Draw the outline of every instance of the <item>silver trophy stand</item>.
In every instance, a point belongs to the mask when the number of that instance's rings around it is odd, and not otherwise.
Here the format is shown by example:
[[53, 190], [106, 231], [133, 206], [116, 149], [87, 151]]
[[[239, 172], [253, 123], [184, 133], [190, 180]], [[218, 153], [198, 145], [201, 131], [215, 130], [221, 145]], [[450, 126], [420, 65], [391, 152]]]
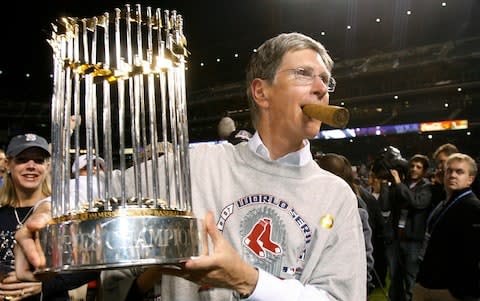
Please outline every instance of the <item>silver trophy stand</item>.
[[[185, 83], [185, 58], [187, 54], [182, 17], [173, 11], [126, 5], [121, 9], [91, 18], [64, 18], [53, 25], [52, 37], [49, 42], [53, 50], [54, 72], [54, 84], [52, 102], [52, 219], [48, 226], [40, 232], [40, 240], [47, 259], [47, 267], [37, 272], [62, 272], [144, 266], [158, 264], [176, 264], [201, 254], [201, 222], [192, 212], [188, 148], [188, 134]], [[80, 173], [79, 163], [72, 164], [81, 154], [86, 156], [86, 176]], [[100, 166], [98, 156], [104, 160]]]

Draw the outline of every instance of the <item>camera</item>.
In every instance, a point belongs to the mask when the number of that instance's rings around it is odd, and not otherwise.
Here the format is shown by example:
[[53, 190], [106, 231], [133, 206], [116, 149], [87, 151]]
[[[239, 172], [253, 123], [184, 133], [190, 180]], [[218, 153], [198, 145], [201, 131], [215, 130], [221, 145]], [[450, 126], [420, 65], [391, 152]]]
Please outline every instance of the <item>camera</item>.
[[402, 157], [400, 150], [392, 146], [389, 146], [382, 149], [374, 160], [372, 166], [372, 171], [377, 178], [387, 180], [393, 183], [393, 178], [390, 171], [392, 169], [397, 170], [402, 180], [407, 176], [409, 164], [407, 160]]

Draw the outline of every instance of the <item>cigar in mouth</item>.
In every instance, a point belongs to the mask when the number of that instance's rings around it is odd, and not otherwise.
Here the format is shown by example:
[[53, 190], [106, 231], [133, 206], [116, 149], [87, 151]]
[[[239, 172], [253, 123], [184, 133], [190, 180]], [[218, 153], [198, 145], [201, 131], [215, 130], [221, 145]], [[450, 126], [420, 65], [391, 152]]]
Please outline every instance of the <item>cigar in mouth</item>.
[[329, 105], [313, 104], [309, 104], [302, 108], [303, 112], [310, 117], [318, 120], [332, 127], [337, 128], [345, 128], [349, 120], [350, 115], [348, 109], [339, 106]]

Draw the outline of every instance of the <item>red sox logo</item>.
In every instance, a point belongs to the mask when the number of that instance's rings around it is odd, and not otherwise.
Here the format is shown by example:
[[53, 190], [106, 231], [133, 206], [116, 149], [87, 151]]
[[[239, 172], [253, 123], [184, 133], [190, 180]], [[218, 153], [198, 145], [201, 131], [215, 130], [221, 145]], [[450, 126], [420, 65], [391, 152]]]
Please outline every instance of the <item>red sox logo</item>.
[[274, 255], [280, 255], [282, 252], [280, 245], [276, 243], [271, 240], [271, 231], [272, 233], [271, 224], [271, 220], [268, 218], [262, 218], [254, 225], [243, 241], [244, 245], [259, 257], [265, 257], [267, 251]]

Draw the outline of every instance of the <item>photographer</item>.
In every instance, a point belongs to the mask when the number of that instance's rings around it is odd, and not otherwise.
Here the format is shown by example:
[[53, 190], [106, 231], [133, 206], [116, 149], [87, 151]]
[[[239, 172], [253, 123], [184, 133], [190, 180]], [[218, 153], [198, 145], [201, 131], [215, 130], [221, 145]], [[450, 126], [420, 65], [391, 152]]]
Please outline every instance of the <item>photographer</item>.
[[395, 222], [398, 222], [398, 213], [400, 210], [395, 199], [395, 182], [394, 173], [401, 181], [405, 179], [407, 162], [401, 155], [400, 151], [392, 145], [383, 149], [378, 155], [373, 162], [371, 170], [375, 178], [379, 180], [380, 186], [378, 193], [378, 199], [385, 222], [384, 232], [385, 252], [390, 280], [390, 285], [388, 294], [391, 301], [405, 301], [405, 294], [401, 280], [401, 275], [399, 257], [399, 243], [395, 228]]
[[429, 166], [429, 158], [420, 154], [414, 155], [408, 162], [402, 158], [399, 151], [389, 149], [379, 161], [377, 167], [383, 164], [386, 168], [390, 167], [388, 177], [390, 181], [390, 186], [386, 186], [388, 191], [383, 208], [391, 210], [390, 223], [391, 229], [390, 236], [391, 240], [387, 247], [387, 256], [389, 263], [392, 282], [390, 288], [390, 294], [391, 300], [403, 300], [410, 301], [412, 297], [412, 291], [418, 269], [418, 257], [425, 231], [425, 225], [431, 206], [432, 193], [430, 181], [425, 176]]

